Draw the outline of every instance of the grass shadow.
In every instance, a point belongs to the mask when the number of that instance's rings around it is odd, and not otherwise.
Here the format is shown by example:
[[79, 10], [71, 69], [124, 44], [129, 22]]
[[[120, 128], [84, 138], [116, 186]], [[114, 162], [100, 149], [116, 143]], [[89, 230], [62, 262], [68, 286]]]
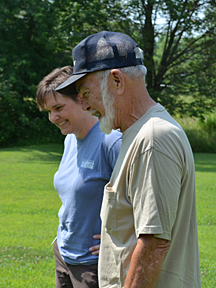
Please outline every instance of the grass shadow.
[[195, 170], [198, 172], [216, 172], [216, 154], [200, 153], [196, 153], [194, 154], [195, 164]]
[[44, 145], [35, 145], [23, 147], [6, 148], [0, 149], [0, 156], [1, 158], [1, 153], [5, 155], [8, 151], [8, 154], [12, 161], [15, 161], [20, 163], [25, 162], [41, 162], [46, 163], [55, 162], [59, 162], [61, 159], [64, 147], [64, 145], [62, 144], [46, 144]]

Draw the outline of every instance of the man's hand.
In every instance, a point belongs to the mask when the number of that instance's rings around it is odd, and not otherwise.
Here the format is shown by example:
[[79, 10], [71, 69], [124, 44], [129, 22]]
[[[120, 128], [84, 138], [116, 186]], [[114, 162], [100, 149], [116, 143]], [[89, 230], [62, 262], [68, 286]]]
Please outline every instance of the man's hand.
[[[92, 252], [92, 255], [99, 255], [100, 245], [100, 244], [93, 246], [89, 248], [89, 251]], [[101, 235], [99, 234], [95, 235], [93, 235], [93, 238], [96, 239], [101, 239]]]
[[156, 238], [152, 235], [146, 235], [140, 235], [139, 240], [138, 238], [137, 244], [132, 255], [131, 261], [128, 273], [125, 282], [124, 288], [154, 288], [157, 284], [160, 272], [163, 262], [165, 256], [168, 251], [170, 245], [169, 241], [160, 238]]

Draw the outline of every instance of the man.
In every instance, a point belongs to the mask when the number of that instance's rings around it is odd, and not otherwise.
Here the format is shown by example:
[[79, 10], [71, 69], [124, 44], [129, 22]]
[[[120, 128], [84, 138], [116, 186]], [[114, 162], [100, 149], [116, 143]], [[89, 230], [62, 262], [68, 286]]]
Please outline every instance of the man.
[[145, 86], [146, 69], [142, 61], [142, 51], [132, 39], [124, 34], [104, 31], [90, 36], [83, 40], [73, 49], [74, 74], [56, 90], [66, 95], [75, 89], [84, 96], [83, 103], [83, 109], [99, 118], [101, 130], [106, 133], [119, 128], [123, 134], [123, 139], [120, 153], [109, 183], [105, 187], [101, 213], [102, 223], [102, 235], [99, 262], [99, 287], [122, 287], [126, 288], [141, 287], [179, 288], [184, 287], [201, 287], [200, 279], [198, 241], [196, 215], [195, 182], [195, 176], [193, 154], [188, 140], [183, 130], [160, 104], [156, 103], [149, 95]]

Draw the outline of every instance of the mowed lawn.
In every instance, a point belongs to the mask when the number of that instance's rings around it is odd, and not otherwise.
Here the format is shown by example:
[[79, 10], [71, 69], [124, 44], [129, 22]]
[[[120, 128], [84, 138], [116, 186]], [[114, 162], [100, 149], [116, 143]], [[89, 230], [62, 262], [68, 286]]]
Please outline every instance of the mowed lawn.
[[43, 288], [55, 287], [55, 278], [53, 252], [51, 243], [56, 236], [58, 221], [57, 213], [61, 204], [60, 200], [53, 186], [53, 176], [57, 169], [62, 155], [63, 145], [43, 145], [45, 146], [8, 149], [0, 149], [0, 250], [0, 288], [10, 287], [29, 288]]
[[[21, 288], [25, 287], [30, 288], [55, 288], [54, 260], [53, 253], [51, 244], [56, 235], [58, 223], [58, 211], [61, 205], [60, 200], [53, 186], [53, 176], [58, 167], [63, 149], [63, 145], [45, 145], [6, 149], [0, 149], [0, 265], [0, 287], [5, 288], [10, 287]], [[216, 288], [216, 185], [216, 154], [195, 154], [196, 172], [197, 200], [197, 213], [200, 251], [200, 263], [203, 288], [211, 287]]]
[[195, 162], [196, 176], [197, 207], [198, 234], [199, 238], [200, 258], [201, 278], [203, 288], [216, 288], [216, 154], [200, 154], [198, 153], [194, 155]]

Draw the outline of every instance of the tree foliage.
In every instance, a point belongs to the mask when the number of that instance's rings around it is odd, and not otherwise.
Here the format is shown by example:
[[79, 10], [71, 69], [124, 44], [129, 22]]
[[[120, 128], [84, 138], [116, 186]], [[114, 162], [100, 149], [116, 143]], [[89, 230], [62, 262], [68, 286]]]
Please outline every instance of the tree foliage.
[[[42, 128], [44, 123], [44, 128], [50, 135], [48, 127], [55, 134], [52, 130], [52, 126], [45, 119], [44, 115], [39, 112], [34, 101], [37, 84], [44, 76], [57, 66], [61, 65], [64, 61], [64, 54], [60, 58], [56, 56], [55, 21], [54, 12], [51, 3], [47, 0], [42, 1], [34, 0], [29, 1], [25, 0], [16, 1], [10, 0], [2, 0], [0, 4], [1, 15], [0, 20], [0, 83], [1, 87], [0, 98], [0, 111], [3, 118], [0, 124], [0, 145], [11, 144], [19, 142], [23, 144], [29, 140], [35, 141], [38, 136], [38, 130]], [[65, 64], [70, 60], [68, 58]]]
[[50, 124], [43, 113], [39, 112], [34, 101], [37, 83], [47, 74], [56, 67], [72, 64], [71, 51], [75, 45], [88, 35], [104, 30], [109, 30], [122, 32], [132, 37], [144, 51], [144, 63], [148, 70], [146, 81], [149, 93], [157, 101], [161, 103], [172, 113], [188, 114], [201, 118], [207, 112], [216, 108], [216, 99], [215, 84], [216, 74], [215, 70], [216, 62], [216, 7], [215, 0], [127, 0], [81, 0], [77, 1], [65, 0], [1, 0], [0, 5], [0, 109], [3, 120], [0, 124], [0, 146], [25, 141], [38, 141], [38, 133], [45, 135], [45, 139], [56, 141], [60, 133]]
[[[215, 45], [216, 27], [216, 6], [214, 0], [168, 0], [164, 1], [156, 0], [141, 0], [121, 1], [107, 0], [106, 2], [109, 19], [115, 23], [115, 28], [131, 36], [143, 48], [145, 57], [145, 64], [148, 70], [147, 79], [147, 83], [148, 89], [152, 97], [163, 104], [173, 113], [177, 111], [183, 113], [187, 111], [192, 115], [200, 116], [211, 108], [215, 108], [215, 102], [216, 96], [213, 90], [213, 86], [209, 87], [209, 80], [215, 82], [211, 79], [214, 74], [211, 74], [214, 69], [216, 61]], [[185, 95], [194, 98], [192, 101], [194, 108], [178, 96]], [[200, 103], [202, 103], [202, 109], [200, 109]]]
[[[149, 92], [155, 100], [160, 102], [172, 113], [178, 112], [182, 115], [185, 113], [201, 118], [206, 112], [216, 108], [216, 96], [213, 87], [213, 73], [216, 61], [215, 45], [216, 21], [216, 9], [215, 0], [168, 0], [164, 1], [156, 0], [135, 0], [123, 1], [117, 0], [71, 1], [67, 0], [63, 2], [60, 1], [61, 5], [61, 13], [59, 30], [62, 30], [67, 41], [69, 49], [73, 48], [78, 42], [87, 36], [102, 30], [120, 31], [132, 37], [139, 45], [144, 50], [145, 62], [148, 72], [146, 80]], [[211, 88], [208, 83], [212, 83]]]

